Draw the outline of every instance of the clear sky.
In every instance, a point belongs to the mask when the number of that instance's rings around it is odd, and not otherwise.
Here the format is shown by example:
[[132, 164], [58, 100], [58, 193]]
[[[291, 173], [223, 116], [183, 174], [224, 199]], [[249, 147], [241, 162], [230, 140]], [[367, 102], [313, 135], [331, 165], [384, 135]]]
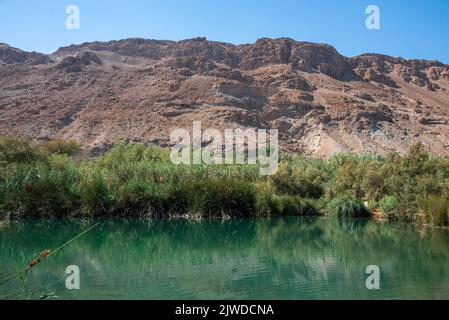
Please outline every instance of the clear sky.
[[[135, 37], [176, 40], [204, 36], [211, 40], [235, 43], [251, 43], [262, 37], [288, 37], [298, 40], [332, 44], [340, 53], [351, 56], [367, 52], [381, 53], [408, 58], [436, 59], [449, 64], [449, 0], [243, 0], [60, 0], [0, 0], [0, 41], [24, 50], [50, 53], [62, 46], [97, 40], [101, 41]], [[381, 30], [369, 30], [364, 26], [367, 15], [364, 11], [368, 5], [377, 5], [380, 9]], [[67, 5], [77, 5], [80, 9], [80, 30], [68, 30], [65, 26], [67, 16], [65, 12]]]

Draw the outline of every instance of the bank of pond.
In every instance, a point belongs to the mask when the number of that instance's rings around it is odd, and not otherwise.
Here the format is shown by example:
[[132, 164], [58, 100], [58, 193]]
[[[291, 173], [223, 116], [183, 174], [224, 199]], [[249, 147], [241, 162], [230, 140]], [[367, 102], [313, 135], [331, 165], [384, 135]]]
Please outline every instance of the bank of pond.
[[37, 144], [25, 139], [0, 137], [0, 219], [11, 220], [27, 218], [82, 217], [144, 217], [159, 218], [184, 216], [197, 219], [214, 217], [300, 216], [323, 215], [342, 217], [380, 217], [388, 219], [422, 223], [443, 227], [449, 225], [449, 158], [428, 154], [421, 143], [414, 144], [407, 154], [392, 153], [386, 156], [372, 155], [340, 154], [327, 159], [302, 155], [282, 154], [276, 174], [269, 176], [260, 176], [258, 165], [175, 165], [170, 160], [170, 150], [141, 144], [118, 144], [103, 155], [96, 157], [81, 157], [76, 142], [58, 140]]

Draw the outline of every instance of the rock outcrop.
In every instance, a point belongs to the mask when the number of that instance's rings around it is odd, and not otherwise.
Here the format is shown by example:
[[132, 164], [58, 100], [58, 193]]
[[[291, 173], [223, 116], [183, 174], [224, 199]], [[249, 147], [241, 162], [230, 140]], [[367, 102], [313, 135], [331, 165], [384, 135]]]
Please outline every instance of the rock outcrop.
[[351, 58], [341, 55], [330, 45], [295, 41], [291, 39], [260, 39], [255, 44], [237, 45], [209, 41], [203, 37], [178, 42], [137, 39], [87, 43], [61, 48], [51, 55], [23, 51], [0, 43], [0, 134], [29, 136], [37, 140], [46, 140], [56, 137], [73, 138], [79, 141], [83, 147], [96, 153], [120, 141], [130, 141], [168, 145], [170, 133], [174, 128], [191, 128], [193, 121], [201, 120], [205, 128], [225, 129], [238, 127], [279, 128], [281, 147], [287, 150], [328, 156], [336, 152], [347, 151], [385, 153], [391, 150], [406, 151], [410, 145], [419, 140], [433, 152], [449, 155], [449, 66], [436, 61], [411, 60], [375, 54], [366, 54]]

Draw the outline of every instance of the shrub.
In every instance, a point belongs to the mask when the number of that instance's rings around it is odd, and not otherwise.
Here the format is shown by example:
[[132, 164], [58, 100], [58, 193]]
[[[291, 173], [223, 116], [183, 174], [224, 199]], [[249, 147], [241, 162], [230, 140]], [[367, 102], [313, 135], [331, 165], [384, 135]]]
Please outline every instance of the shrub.
[[360, 200], [356, 198], [343, 196], [344, 197], [338, 197], [334, 199], [329, 203], [327, 208], [330, 215], [341, 218], [368, 217], [371, 216], [371, 213]]
[[307, 203], [310, 204], [315, 210], [317, 215], [318, 214], [322, 214], [320, 213], [326, 211], [327, 206], [329, 202], [329, 199], [325, 197], [322, 197], [318, 199], [307, 199]]
[[352, 160], [344, 163], [341, 167], [336, 169], [337, 170], [334, 182], [331, 185], [329, 189], [331, 198], [337, 195], [345, 195], [374, 201], [378, 201], [385, 192], [385, 176], [382, 162], [377, 160], [373, 160], [370, 158], [353, 158]]
[[170, 161], [169, 155], [169, 151], [165, 149], [155, 146], [146, 146], [143, 144], [120, 144], [115, 146], [111, 149], [99, 159], [99, 164], [103, 167], [112, 169], [113, 168], [124, 163], [126, 164], [133, 163], [144, 163], [142, 162], [151, 163], [149, 162], [158, 163], [162, 162], [167, 163]]
[[80, 146], [76, 141], [72, 140], [64, 140], [59, 138], [44, 143], [42, 146], [42, 150], [51, 154], [63, 154], [71, 156], [76, 154], [80, 150]]
[[91, 172], [88, 167], [88, 170], [83, 172], [82, 176], [77, 186], [77, 193], [80, 203], [80, 212], [84, 215], [100, 215], [109, 211], [112, 203], [111, 198], [106, 180], [100, 172], [94, 169]]
[[40, 163], [35, 165], [22, 165], [16, 168], [7, 178], [2, 184], [3, 194], [3, 202], [1, 210], [12, 214], [16, 216], [28, 215], [29, 216], [64, 216], [74, 211], [76, 206], [76, 195], [73, 189], [78, 177], [76, 171], [71, 165], [61, 170], [56, 170], [45, 164]]
[[321, 197], [323, 193], [323, 189], [320, 184], [321, 180], [319, 171], [300, 162], [301, 163], [284, 164], [280, 166], [276, 174], [269, 178], [271, 183], [278, 194], [285, 194], [307, 198], [317, 198]]
[[270, 198], [269, 203], [269, 205], [272, 213], [278, 215], [294, 215], [299, 213], [300, 211], [300, 200], [296, 197], [291, 196], [287, 195], [281, 196], [274, 195]]
[[269, 205], [271, 213], [278, 215], [291, 215], [289, 216], [298, 215], [314, 215], [318, 214], [316, 209], [310, 202], [303, 200], [296, 196], [282, 195], [283, 196], [272, 195], [269, 200]]
[[438, 196], [432, 195], [426, 197], [423, 201], [423, 210], [425, 214], [426, 220], [427, 222], [436, 226], [449, 226], [449, 199], [442, 196]]
[[374, 200], [369, 200], [366, 204], [367, 208], [371, 211], [373, 211], [379, 208], [379, 202], [378, 202]]
[[30, 163], [36, 161], [42, 160], [46, 157], [44, 155], [35, 144], [28, 139], [22, 138], [0, 137], [0, 162], [7, 163]]
[[388, 195], [390, 196], [385, 196], [380, 200], [379, 205], [383, 212], [388, 214], [392, 213], [396, 210], [398, 205], [398, 201], [397, 197], [393, 195]]
[[151, 215], [157, 217], [171, 211], [180, 213], [176, 208], [177, 200], [172, 198], [173, 191], [171, 185], [167, 184], [156, 184], [150, 180], [138, 177], [135, 177], [130, 180], [125, 182], [121, 185], [111, 186], [111, 190], [109, 190], [110, 200], [113, 204], [111, 207], [111, 213], [116, 215], [135, 216]]
[[258, 200], [256, 187], [252, 184], [245, 181], [241, 181], [232, 179], [218, 180], [196, 180], [191, 181], [185, 180], [177, 186], [173, 199], [173, 206], [188, 213], [199, 213], [205, 216], [220, 216], [223, 214], [232, 214], [236, 216], [254, 216], [257, 212], [257, 202]]
[[297, 197], [290, 196], [286, 195], [288, 196], [283, 196], [282, 195], [281, 200], [283, 204], [283, 214], [288, 215], [301, 215], [302, 213], [302, 205], [301, 200]]

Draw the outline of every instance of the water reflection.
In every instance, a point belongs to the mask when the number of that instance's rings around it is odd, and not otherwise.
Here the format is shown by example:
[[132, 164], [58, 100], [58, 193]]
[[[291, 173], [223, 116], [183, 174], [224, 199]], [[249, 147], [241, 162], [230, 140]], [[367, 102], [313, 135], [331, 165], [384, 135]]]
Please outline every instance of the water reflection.
[[[404, 225], [366, 220], [341, 221], [332, 219], [287, 217], [274, 219], [193, 222], [175, 221], [107, 220], [95, 229], [37, 267], [29, 276], [29, 282], [36, 286], [47, 285], [61, 298], [88, 299], [351, 299], [369, 298], [381, 299], [449, 298], [449, 232]], [[44, 249], [54, 248], [87, 228], [93, 221], [80, 222], [54, 220], [12, 223], [0, 229], [0, 275], [25, 264]], [[67, 291], [62, 280], [66, 266], [76, 264], [81, 269], [81, 291]], [[381, 268], [381, 291], [368, 291], [365, 287], [365, 267], [373, 264]], [[16, 281], [0, 288], [0, 296], [4, 296], [19, 289]]]

